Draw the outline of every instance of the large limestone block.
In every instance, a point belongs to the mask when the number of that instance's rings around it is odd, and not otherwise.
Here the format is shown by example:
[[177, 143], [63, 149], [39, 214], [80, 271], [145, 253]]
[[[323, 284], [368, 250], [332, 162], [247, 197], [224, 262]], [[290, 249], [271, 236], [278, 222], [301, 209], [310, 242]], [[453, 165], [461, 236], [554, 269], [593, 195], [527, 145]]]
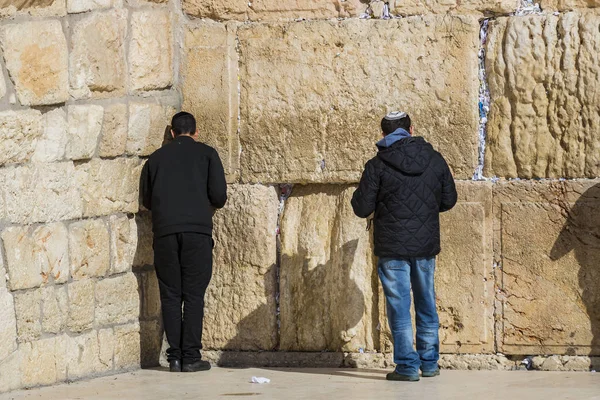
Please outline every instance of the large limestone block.
[[78, 99], [93, 97], [115, 97], [125, 94], [126, 75], [125, 54], [125, 39], [127, 32], [127, 10], [119, 9], [101, 13], [94, 13], [78, 21], [73, 24], [71, 41], [73, 47], [70, 53], [70, 77], [71, 95]]
[[542, 0], [539, 2], [544, 11], [552, 11], [556, 10], [561, 11], [582, 9], [600, 7], [600, 0]]
[[184, 13], [195, 17], [222, 20], [293, 20], [301, 18], [314, 19], [342, 18], [356, 16], [365, 11], [367, 6], [358, 0], [323, 0], [319, 1], [303, 0], [262, 0], [258, 1], [236, 0], [224, 2], [217, 0], [182, 0]]
[[241, 55], [241, 172], [243, 182], [355, 182], [359, 180], [365, 162], [376, 153], [375, 143], [380, 137], [380, 120], [387, 111], [402, 109], [409, 113], [415, 124], [415, 134], [423, 136], [445, 155], [457, 178], [470, 178], [477, 164], [478, 139], [477, 95], [479, 86], [477, 60], [479, 25], [474, 17], [426, 16], [387, 21], [379, 20], [312, 21], [299, 23], [266, 25], [248, 25], [239, 29], [239, 44]]
[[103, 107], [98, 105], [74, 105], [68, 107], [68, 141], [66, 149], [66, 157], [74, 160], [89, 159], [93, 157], [95, 153], [102, 127], [104, 111]]
[[67, 327], [74, 332], [82, 332], [92, 328], [94, 323], [95, 315], [95, 300], [94, 293], [95, 285], [93, 280], [89, 279], [85, 279], [80, 281], [76, 281], [69, 284], [68, 293], [69, 301]]
[[101, 353], [100, 339], [107, 339], [105, 335], [99, 335], [97, 331], [91, 331], [82, 335], [67, 338], [67, 357], [68, 379], [77, 379], [89, 376], [96, 373], [108, 371], [113, 369], [112, 364], [107, 365], [103, 362], [104, 356], [104, 352]]
[[67, 113], [62, 109], [58, 108], [46, 113], [42, 117], [42, 132], [36, 143], [35, 150], [31, 158], [32, 162], [53, 162], [63, 160], [68, 142]]
[[68, 86], [68, 61], [67, 44], [60, 21], [56, 20], [24, 22], [4, 26], [1, 33], [2, 48], [7, 68], [14, 83], [17, 97], [22, 105], [30, 106], [62, 103], [69, 99]]
[[128, 273], [119, 276], [102, 280], [97, 283], [95, 292], [96, 306], [96, 321], [98, 325], [121, 324], [133, 321], [139, 316], [139, 307], [140, 299], [138, 291], [138, 283], [134, 273]]
[[26, 110], [24, 111], [8, 111], [0, 112], [0, 165], [12, 163], [21, 163], [28, 162], [34, 154], [38, 140], [42, 135], [42, 116], [40, 112], [35, 110]]
[[111, 216], [109, 221], [110, 225], [111, 266], [111, 274], [115, 274], [130, 271], [132, 267], [137, 246], [138, 237], [137, 226], [134, 219], [126, 216]]
[[74, 219], [82, 217], [82, 202], [75, 179], [75, 169], [72, 162], [61, 162], [63, 163], [38, 164], [2, 169], [0, 173], [0, 189], [3, 193], [6, 211], [6, 218], [13, 223], [32, 223]]
[[130, 77], [130, 89], [136, 91], [145, 91], [165, 89], [171, 86], [173, 82], [173, 67], [172, 60], [173, 56], [172, 43], [171, 16], [170, 12], [166, 10], [145, 10], [132, 13], [131, 21], [131, 41], [129, 47]]
[[71, 273], [74, 280], [83, 279], [90, 277], [101, 277], [105, 276], [110, 266], [110, 248], [109, 233], [105, 221], [99, 219], [95, 220], [85, 220], [72, 223], [69, 227], [69, 246], [71, 265]]
[[20, 366], [21, 356], [20, 352], [14, 352], [2, 362], [1, 361], [0, 368], [0, 393], [2, 393], [17, 389], [22, 387], [21, 382]]
[[64, 16], [66, 13], [66, 0], [2, 0], [0, 3], [0, 18], [11, 17], [17, 15], [21, 15], [40, 16], [44, 17], [51, 16]]
[[3, 363], [6, 358], [17, 349], [17, 329], [13, 295], [5, 288], [0, 288], [0, 363]]
[[83, 205], [83, 216], [99, 216], [122, 212], [135, 213], [138, 209], [139, 179], [142, 165], [138, 159], [121, 159], [105, 160], [93, 159], [89, 162], [76, 166], [76, 172], [77, 182], [80, 188]]
[[[68, 245], [68, 233], [67, 229], [63, 223], [52, 223], [54, 224], [43, 225], [35, 229], [32, 234], [33, 250], [37, 254], [36, 261], [41, 267], [41, 273], [44, 284], [50, 280], [56, 283], [65, 283], [69, 278]], [[28, 250], [22, 249], [23, 253]]]
[[67, 9], [68, 13], [81, 13], [96, 10], [119, 6], [122, 5], [123, 0], [67, 0]]
[[499, 289], [498, 300], [501, 307], [501, 322], [498, 327], [499, 349], [506, 354], [575, 354], [600, 355], [600, 298], [598, 290], [600, 279], [600, 271], [597, 267], [600, 260], [600, 181], [530, 182], [503, 183], [494, 187], [495, 249], [497, 262], [501, 264], [501, 277], [498, 281]]
[[149, 212], [141, 212], [135, 215], [135, 221], [137, 229], [138, 241], [133, 263], [133, 267], [142, 267], [154, 264], [153, 237], [151, 213]]
[[228, 181], [235, 181], [239, 175], [239, 158], [240, 152], [238, 130], [239, 97], [238, 92], [238, 60], [236, 48], [236, 28], [234, 24], [222, 24], [202, 22], [188, 27], [185, 32], [185, 56], [181, 67], [183, 104], [182, 109], [195, 115], [199, 123], [198, 127], [200, 140], [217, 149], [223, 164]]
[[129, 324], [130, 325], [119, 326], [114, 328], [115, 341], [114, 366], [116, 370], [132, 369], [139, 368], [141, 359], [140, 332], [140, 327], [139, 323]]
[[366, 229], [366, 221], [354, 216], [350, 202], [354, 187], [314, 185], [294, 187], [291, 197], [286, 201], [281, 226], [280, 315], [280, 349], [288, 351], [342, 351], [377, 350], [378, 345], [377, 318], [377, 277], [375, 261], [372, 251], [370, 234]]
[[29, 387], [41, 385], [49, 385], [55, 383], [62, 374], [66, 361], [62, 353], [65, 348], [65, 338], [61, 337], [52, 337], [33, 342], [24, 343], [20, 346], [21, 360], [20, 368], [21, 382], [24, 387]]
[[[170, 105], [165, 105], [149, 103], [130, 103], [129, 110], [129, 129], [126, 149], [129, 155], [148, 156], [156, 150], [160, 148], [164, 139], [166, 127], [170, 125], [172, 117], [176, 112], [176, 108]], [[202, 121], [197, 121], [201, 125]]]
[[116, 157], [125, 153], [128, 131], [128, 108], [126, 104], [116, 104], [105, 107], [101, 134], [102, 138], [99, 145], [99, 150], [98, 152], [100, 157]]
[[115, 340], [114, 330], [111, 327], [106, 329], [101, 329], [98, 331], [99, 353], [99, 359], [101, 363], [109, 369], [111, 369], [114, 362]]
[[[392, 14], [399, 15], [445, 14], [447, 13], [460, 14], [473, 14], [489, 16], [500, 14], [507, 14], [515, 11], [517, 7], [517, 2], [513, 0], [468, 0], [464, 1], [458, 0], [392, 0], [388, 2]], [[380, 15], [375, 16], [380, 18]], [[383, 1], [379, 3], [383, 4]]]
[[276, 188], [256, 185], [231, 185], [229, 189], [229, 200], [224, 209], [216, 212], [214, 224], [214, 236], [215, 242], [213, 276], [206, 295], [203, 341], [206, 349], [255, 350], [272, 350], [277, 344], [277, 326], [275, 294], [277, 290], [276, 263], [276, 233], [279, 203]]
[[149, 270], [140, 274], [138, 280], [140, 288], [139, 290], [141, 295], [141, 318], [149, 320], [158, 320], [161, 315], [161, 303], [158, 279], [155, 270]]
[[56, 334], [63, 331], [68, 317], [68, 295], [66, 285], [59, 285], [61, 286], [47, 287], [42, 289], [42, 330], [46, 333]]
[[41, 318], [41, 307], [42, 293], [40, 289], [24, 291], [15, 292], [14, 296], [15, 310], [17, 325], [17, 330], [18, 340], [20, 343], [32, 341], [40, 338], [42, 333]]
[[597, 50], [600, 45], [600, 11], [594, 12], [508, 18], [501, 18], [491, 22], [488, 39], [486, 65], [491, 96], [485, 164], [485, 173], [489, 176], [532, 178], [557, 178], [600, 177], [600, 57]]
[[140, 356], [141, 360], [140, 361], [142, 368], [147, 368], [159, 366], [159, 362], [161, 354], [161, 349], [163, 338], [163, 331], [160, 322], [157, 320], [151, 320], [149, 321], [140, 321]]

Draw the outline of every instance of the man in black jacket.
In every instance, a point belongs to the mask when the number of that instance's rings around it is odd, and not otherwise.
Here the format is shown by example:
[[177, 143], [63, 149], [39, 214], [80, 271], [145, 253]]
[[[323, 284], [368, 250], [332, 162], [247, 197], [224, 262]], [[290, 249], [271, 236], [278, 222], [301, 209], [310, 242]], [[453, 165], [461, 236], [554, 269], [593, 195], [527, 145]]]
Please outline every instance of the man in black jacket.
[[192, 372], [210, 369], [210, 364], [202, 359], [200, 354], [204, 311], [204, 296], [212, 274], [212, 218], [214, 210], [225, 205], [227, 197], [227, 187], [222, 163], [216, 150], [197, 141], [196, 121], [190, 113], [180, 112], [172, 118], [171, 129], [172, 141], [151, 155], [143, 168], [140, 183], [140, 189], [143, 205], [152, 212], [154, 240], [154, 261], [159, 284], [164, 327], [169, 345], [167, 352], [171, 372]]
[[[386, 298], [387, 315], [394, 342], [394, 353], [395, 371], [387, 375], [387, 380], [418, 381], [420, 368], [424, 378], [439, 375], [439, 339], [438, 335], [439, 323], [434, 286], [435, 257], [440, 251], [439, 213], [450, 210], [458, 200], [453, 178], [446, 161], [430, 144], [420, 137], [414, 137], [410, 118], [405, 112], [393, 112], [384, 117], [381, 123], [384, 138], [377, 143], [379, 153], [367, 163], [359, 185], [353, 196], [352, 205], [357, 217], [368, 218], [374, 211], [374, 254], [379, 257], [378, 270]], [[416, 329], [416, 352], [413, 347], [413, 337], [410, 310], [411, 300], [410, 296], [411, 286], [415, 303]]]

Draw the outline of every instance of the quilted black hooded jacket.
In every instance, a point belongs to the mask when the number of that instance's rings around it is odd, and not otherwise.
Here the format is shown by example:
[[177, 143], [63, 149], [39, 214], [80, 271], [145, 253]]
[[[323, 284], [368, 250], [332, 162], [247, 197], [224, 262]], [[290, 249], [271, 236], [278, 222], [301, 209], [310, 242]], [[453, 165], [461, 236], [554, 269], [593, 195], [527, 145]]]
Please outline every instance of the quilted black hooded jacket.
[[355, 213], [358, 217], [367, 218], [374, 212], [374, 250], [376, 256], [390, 258], [433, 257], [440, 252], [440, 236], [439, 213], [450, 210], [456, 204], [457, 196], [454, 180], [446, 162], [440, 153], [436, 152], [430, 144], [420, 137], [410, 137], [398, 141], [387, 148], [380, 147], [377, 156], [367, 162], [359, 186], [353, 195], [352, 204]]

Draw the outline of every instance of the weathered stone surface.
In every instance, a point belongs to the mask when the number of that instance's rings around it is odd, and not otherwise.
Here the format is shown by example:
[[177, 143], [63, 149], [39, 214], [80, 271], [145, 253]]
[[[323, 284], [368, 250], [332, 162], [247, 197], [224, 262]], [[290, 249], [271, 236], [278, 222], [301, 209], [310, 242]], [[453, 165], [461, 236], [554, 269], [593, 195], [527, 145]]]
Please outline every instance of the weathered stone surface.
[[129, 131], [127, 143], [127, 154], [134, 155], [147, 156], [162, 146], [166, 127], [170, 124], [172, 116], [177, 112], [173, 106], [147, 103], [131, 103], [129, 109], [130, 118], [129, 121]]
[[447, 354], [442, 354], [439, 363], [440, 367], [445, 369], [464, 370], [511, 370], [516, 368], [517, 362], [509, 360], [506, 356], [502, 355], [468, 354], [461, 355]]
[[130, 88], [135, 91], [144, 91], [165, 89], [171, 86], [173, 82], [173, 68], [172, 61], [173, 53], [172, 46], [171, 13], [166, 10], [146, 10], [132, 13], [131, 41], [129, 47], [130, 75]]
[[97, 331], [91, 331], [88, 333], [74, 337], [67, 338], [67, 358], [68, 375], [69, 379], [76, 379], [89, 376], [95, 373], [111, 370], [113, 365], [105, 365], [100, 358], [100, 349], [99, 336]]
[[361, 4], [360, 0], [326, 0], [322, 1], [298, 0], [269, 0], [249, 2], [245, 0], [235, 0], [226, 2], [215, 0], [182, 0], [184, 12], [194, 17], [221, 20], [293, 20], [301, 18], [311, 19], [338, 18], [357, 16], [366, 9], [366, 4]]
[[140, 328], [139, 323], [135, 323], [123, 326], [114, 327], [115, 343], [114, 363], [116, 371], [117, 370], [140, 368]]
[[108, 229], [104, 221], [100, 220], [85, 220], [73, 223], [69, 227], [69, 246], [71, 265], [71, 273], [74, 280], [83, 279], [89, 277], [101, 277], [106, 275], [110, 265], [110, 245]]
[[1, 33], [2, 47], [6, 66], [15, 85], [16, 93], [20, 104], [28, 106], [62, 103], [69, 99], [68, 86], [68, 61], [67, 44], [60, 21], [55, 20], [47, 21], [23, 22], [4, 26]]
[[125, 93], [126, 72], [125, 59], [125, 37], [127, 33], [127, 10], [120, 9], [102, 13], [94, 13], [73, 24], [71, 41], [73, 46], [70, 56], [70, 77], [71, 95], [77, 98], [100, 97], [115, 97]]
[[68, 315], [68, 296], [65, 284], [60, 286], [42, 288], [42, 330], [47, 333], [51, 333], [56, 334], [62, 332], [64, 329]]
[[141, 308], [141, 316], [145, 319], [159, 319], [161, 315], [161, 304], [158, 279], [155, 270], [147, 271], [141, 274], [140, 278]]
[[0, 288], [0, 364], [13, 352], [17, 349], [17, 332], [15, 310], [13, 296], [6, 288]]
[[41, 122], [42, 128], [41, 136], [38, 138], [31, 161], [36, 162], [51, 162], [63, 160], [68, 141], [67, 128], [67, 114], [63, 109], [59, 108], [43, 114]]
[[69, 300], [67, 325], [70, 330], [74, 332], [81, 332], [89, 329], [93, 327], [95, 315], [94, 292], [94, 281], [90, 279], [80, 280], [69, 284], [68, 293]]
[[126, 104], [114, 104], [105, 108], [104, 113], [102, 129], [102, 138], [99, 147], [98, 153], [100, 157], [115, 157], [125, 153], [128, 133], [128, 113]]
[[380, 137], [380, 120], [387, 111], [400, 108], [407, 111], [415, 123], [415, 134], [424, 136], [446, 157], [457, 178], [471, 178], [477, 162], [477, 134], [478, 118], [476, 106], [479, 83], [477, 76], [478, 23], [473, 17], [427, 16], [388, 21], [376, 20], [316, 21], [286, 24], [264, 25], [249, 25], [239, 29], [241, 60], [241, 173], [243, 182], [358, 182], [365, 162], [376, 153], [375, 143]]
[[4, 98], [4, 97], [6, 94], [7, 89], [6, 85], [6, 81], [3, 74], [0, 74], [0, 99]]
[[214, 239], [216, 243], [214, 253], [214, 270], [212, 280], [206, 295], [203, 341], [206, 349], [271, 350], [277, 345], [277, 327], [275, 293], [277, 292], [276, 263], [276, 234], [279, 202], [275, 188], [256, 185], [231, 185], [229, 189], [229, 199], [224, 209], [216, 212], [215, 217]]
[[76, 105], [68, 107], [68, 141], [66, 149], [66, 157], [73, 160], [88, 159], [92, 158], [95, 154], [99, 136], [101, 132], [103, 119], [104, 110], [102, 106], [96, 105]]
[[313, 185], [294, 187], [291, 196], [286, 202], [281, 225], [280, 318], [280, 349], [291, 351], [353, 351], [377, 349], [378, 341], [376, 304], [378, 295], [376, 266], [371, 247], [370, 233], [365, 229], [366, 222], [354, 216], [350, 202], [354, 187]]
[[131, 219], [126, 216], [111, 216], [109, 221], [110, 225], [111, 267], [111, 274], [115, 274], [130, 271], [132, 267], [138, 241], [137, 226], [134, 219]]
[[[141, 368], [158, 367], [161, 354], [161, 348], [163, 336], [163, 331], [159, 321], [155, 320], [149, 321], [140, 321], [140, 336]], [[205, 358], [204, 354], [203, 350], [203, 358]]]
[[592, 13], [568, 13], [560, 15], [530, 16], [522, 18], [501, 18], [490, 23], [486, 63], [491, 99], [488, 127], [485, 174], [511, 178], [558, 178], [595, 177], [600, 176], [600, 89], [600, 57], [597, 49], [600, 44], [600, 11]]
[[[515, 11], [517, 4], [514, 0], [469, 0], [465, 1], [457, 0], [390, 0], [389, 4], [392, 14], [399, 15], [445, 14], [447, 13], [460, 14], [482, 14], [486, 16], [490, 16], [500, 14], [507, 14]], [[379, 18], [381, 13], [374, 15]]]
[[1, 363], [0, 374], [0, 393], [2, 393], [20, 388], [21, 386], [20, 361], [21, 355], [19, 352], [14, 352]]
[[140, 298], [138, 292], [138, 285], [136, 277], [132, 272], [126, 274], [100, 281], [96, 285], [95, 295], [96, 301], [96, 322], [101, 325], [126, 323], [135, 320], [139, 315], [139, 306]]
[[0, 18], [13, 17], [11, 16], [19, 15], [44, 16], [42, 17], [51, 16], [62, 16], [66, 14], [66, 0], [5, 0], [0, 3]]
[[561, 11], [582, 9], [589, 8], [600, 7], [600, 0], [540, 0], [540, 4], [544, 11], [552, 11], [556, 10]]
[[25, 227], [10, 227], [2, 232], [2, 239], [6, 255], [7, 262], [8, 282], [11, 290], [15, 290], [33, 288], [40, 286], [43, 282], [41, 264], [38, 262], [39, 258], [35, 248], [35, 242], [29, 233], [29, 229]]
[[500, 183], [494, 187], [494, 207], [496, 232], [494, 248], [497, 262], [501, 264], [501, 277], [498, 281], [500, 291], [498, 297], [501, 302], [502, 320], [498, 332], [500, 349], [507, 354], [544, 354], [595, 355], [600, 354], [600, 304], [597, 290], [600, 280], [600, 271], [597, 267], [599, 261], [600, 237], [600, 181], [534, 182]]
[[41, 385], [48, 385], [56, 382], [64, 366], [60, 364], [65, 361], [60, 352], [63, 348], [62, 338], [55, 338], [53, 337], [33, 342], [24, 343], [20, 345], [21, 361], [20, 368], [21, 382], [24, 387], [29, 387]]
[[151, 212], [141, 212], [135, 216], [135, 220], [137, 228], [138, 241], [133, 264], [134, 267], [141, 267], [154, 264], [153, 239]]
[[80, 218], [82, 214], [82, 202], [75, 181], [75, 170], [72, 162], [61, 162], [63, 163], [39, 164], [30, 165], [19, 167], [7, 168], [0, 171], [0, 189], [3, 193], [6, 211], [6, 218], [13, 223], [26, 223], [45, 222]]
[[18, 340], [20, 343], [32, 341], [38, 339], [41, 335], [42, 331], [41, 324], [41, 290], [39, 289], [22, 292], [18, 292], [14, 294], [15, 310], [17, 325], [17, 330]]
[[[45, 283], [51, 280], [57, 283], [63, 283], [67, 281], [69, 276], [68, 242], [69, 242], [67, 229], [63, 223], [52, 223], [54, 224], [43, 225], [35, 229], [32, 234], [33, 250], [36, 254], [36, 263], [41, 264], [41, 271], [43, 282]], [[22, 249], [23, 253], [28, 249]]]
[[190, 26], [185, 32], [185, 58], [181, 66], [183, 104], [182, 109], [192, 113], [199, 120], [198, 128], [200, 140], [217, 149], [223, 164], [228, 181], [235, 181], [239, 175], [239, 162], [240, 148], [238, 132], [238, 114], [239, 110], [238, 97], [238, 58], [236, 50], [236, 27], [232, 24], [220, 24], [204, 22]]
[[38, 140], [42, 134], [42, 121], [41, 112], [34, 110], [26, 110], [24, 111], [8, 111], [0, 112], [0, 137], [2, 138], [0, 142], [0, 165], [12, 163], [21, 163], [29, 161], [34, 153], [36, 146]]
[[142, 165], [138, 159], [124, 159], [104, 160], [92, 159], [90, 162], [77, 166], [76, 171], [77, 183], [79, 184], [83, 203], [84, 216], [96, 216], [107, 215], [120, 212], [126, 212], [133, 213], [138, 211], [138, 202], [139, 180]]
[[108, 370], [113, 368], [115, 345], [115, 337], [114, 332], [112, 328], [102, 329], [98, 331], [99, 353], [99, 360]]
[[81, 13], [96, 10], [109, 8], [121, 5], [122, 0], [67, 0], [67, 11], [70, 13]]

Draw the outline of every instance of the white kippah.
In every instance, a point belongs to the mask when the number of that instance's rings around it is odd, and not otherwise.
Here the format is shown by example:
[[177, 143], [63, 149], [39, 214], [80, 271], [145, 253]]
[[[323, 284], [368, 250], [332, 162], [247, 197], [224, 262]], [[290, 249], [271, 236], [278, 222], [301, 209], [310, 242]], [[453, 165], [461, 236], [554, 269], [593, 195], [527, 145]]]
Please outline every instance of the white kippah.
[[406, 112], [394, 111], [389, 113], [384, 117], [384, 119], [389, 120], [398, 120], [406, 117], [407, 115], [407, 113]]

